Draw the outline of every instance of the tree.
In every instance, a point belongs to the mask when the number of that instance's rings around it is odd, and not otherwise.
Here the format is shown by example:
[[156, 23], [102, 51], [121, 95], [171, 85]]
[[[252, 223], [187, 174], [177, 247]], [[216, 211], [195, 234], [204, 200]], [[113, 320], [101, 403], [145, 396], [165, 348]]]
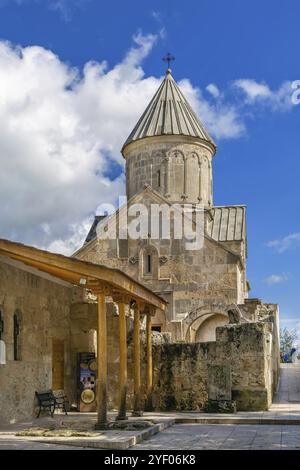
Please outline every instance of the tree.
[[280, 328], [280, 351], [281, 361], [283, 361], [283, 357], [286, 353], [290, 354], [291, 350], [294, 346], [294, 344], [297, 339], [297, 332], [295, 329], [289, 330], [286, 328]]

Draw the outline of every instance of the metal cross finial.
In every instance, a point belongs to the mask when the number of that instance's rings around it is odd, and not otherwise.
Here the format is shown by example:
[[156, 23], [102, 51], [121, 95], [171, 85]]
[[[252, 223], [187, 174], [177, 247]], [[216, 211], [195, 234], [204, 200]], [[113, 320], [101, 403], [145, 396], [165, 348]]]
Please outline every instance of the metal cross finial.
[[166, 71], [170, 71], [170, 63], [175, 60], [175, 57], [173, 56], [169, 53], [167, 53], [165, 57], [162, 58], [163, 61], [168, 63], [168, 70]]

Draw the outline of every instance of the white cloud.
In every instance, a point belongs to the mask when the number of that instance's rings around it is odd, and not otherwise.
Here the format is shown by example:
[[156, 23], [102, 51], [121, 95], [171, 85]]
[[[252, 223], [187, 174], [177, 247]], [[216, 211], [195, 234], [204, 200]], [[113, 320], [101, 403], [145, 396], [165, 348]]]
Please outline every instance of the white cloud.
[[253, 101], [257, 99], [264, 99], [271, 96], [271, 91], [267, 85], [262, 83], [258, 83], [254, 80], [250, 79], [241, 79], [234, 82], [234, 86], [243, 90], [249, 100], [249, 101]]
[[[150, 52], [160, 35], [144, 35], [140, 32], [134, 36], [134, 44], [120, 63], [110, 68], [105, 61], [87, 63], [82, 72], [64, 63], [50, 51], [38, 46], [20, 48], [0, 40], [0, 149], [1, 161], [0, 184], [0, 211], [1, 227], [0, 236], [70, 254], [79, 246], [87, 232], [97, 206], [103, 202], [113, 203], [118, 195], [124, 193], [124, 176], [122, 172], [112, 180], [105, 176], [113, 161], [122, 169], [123, 161], [120, 152], [123, 143], [160, 84], [162, 77], [145, 76], [141, 64]], [[208, 129], [216, 139], [241, 137], [246, 130], [243, 114], [238, 106], [225, 101], [223, 93], [212, 103], [204, 98], [201, 90], [191, 84], [190, 80], [182, 80], [179, 84], [183, 92]]]
[[[156, 35], [143, 35], [139, 32], [134, 38], [135, 45], [129, 50], [122, 62], [110, 70], [106, 62], [90, 62], [86, 64], [81, 77], [78, 70], [66, 65], [50, 51], [38, 46], [22, 48], [0, 41], [0, 153], [1, 157], [0, 194], [2, 203], [0, 208], [1, 226], [1, 236], [69, 253], [80, 244], [86, 234], [91, 215], [101, 202], [113, 202], [117, 195], [124, 192], [124, 174], [112, 181], [104, 175], [113, 160], [123, 166], [120, 148], [161, 82], [161, 78], [145, 77], [141, 65], [142, 60], [148, 55], [157, 39]], [[211, 131], [219, 137], [234, 136], [236, 127], [234, 111], [228, 109], [217, 109], [204, 100], [199, 89], [193, 87], [189, 81], [184, 80], [182, 86]]]
[[245, 133], [245, 125], [242, 118], [237, 109], [234, 105], [228, 104], [221, 101], [215, 104], [212, 104], [208, 101], [204, 99], [202, 92], [199, 88], [193, 87], [190, 81], [185, 79], [180, 81], [179, 85], [183, 93], [197, 114], [198, 114], [205, 124], [209, 132], [217, 139], [222, 139], [237, 138], [241, 136]]
[[257, 104], [263, 105], [276, 111], [288, 111], [293, 107], [292, 98], [292, 93], [293, 91], [291, 86], [292, 82], [290, 81], [283, 82], [277, 90], [273, 90], [265, 83], [260, 83], [252, 79], [240, 79], [233, 82], [233, 87], [242, 91], [245, 98], [245, 103], [250, 105]]
[[273, 274], [264, 279], [264, 281], [267, 285], [272, 286], [272, 285], [282, 283], [287, 281], [288, 279], [288, 278], [287, 274], [283, 273], [279, 275]]
[[212, 83], [206, 86], [206, 90], [215, 98], [218, 98], [220, 96], [220, 92], [219, 88], [214, 84]]
[[273, 248], [279, 253], [282, 253], [290, 249], [296, 248], [300, 246], [300, 232], [296, 232], [288, 235], [280, 239], [269, 241], [267, 244], [268, 247]]
[[86, 220], [102, 201], [113, 202], [117, 195], [124, 192], [123, 174], [112, 181], [104, 175], [112, 159], [123, 166], [120, 149], [136, 120], [159, 84], [159, 80], [152, 77], [146, 79], [139, 63], [149, 53], [157, 37], [153, 35], [144, 36], [139, 33], [134, 38], [135, 46], [131, 48], [121, 63], [109, 71], [106, 62], [86, 64], [81, 78], [77, 70], [65, 65], [52, 52], [36, 46], [24, 48], [14, 47], [9, 43], [0, 42], [0, 151], [1, 158], [0, 189], [1, 205], [0, 209], [1, 227], [1, 236], [55, 249], [61, 247], [68, 252], [73, 251], [79, 232], [81, 241], [86, 233], [81, 227], [87, 228]]

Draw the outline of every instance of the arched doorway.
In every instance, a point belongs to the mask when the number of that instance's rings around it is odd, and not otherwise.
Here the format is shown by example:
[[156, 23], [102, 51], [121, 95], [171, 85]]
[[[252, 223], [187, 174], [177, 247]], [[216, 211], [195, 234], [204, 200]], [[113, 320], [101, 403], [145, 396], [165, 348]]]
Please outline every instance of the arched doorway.
[[195, 342], [208, 342], [216, 340], [216, 328], [224, 325], [228, 323], [228, 317], [224, 315], [220, 314], [212, 314], [210, 317], [203, 321], [199, 327], [196, 331], [195, 336]]
[[185, 340], [188, 342], [199, 342], [216, 341], [216, 328], [229, 323], [226, 305], [221, 303], [215, 303], [213, 304], [206, 304], [190, 312], [184, 320], [183, 324]]

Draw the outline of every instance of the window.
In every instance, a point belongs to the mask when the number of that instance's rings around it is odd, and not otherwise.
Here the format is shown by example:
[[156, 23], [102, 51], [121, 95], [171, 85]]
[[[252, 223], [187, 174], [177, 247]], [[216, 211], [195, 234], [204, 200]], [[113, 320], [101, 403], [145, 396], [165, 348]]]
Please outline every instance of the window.
[[157, 172], [157, 186], [160, 187], [161, 187], [161, 172], [159, 169]]
[[151, 254], [146, 254], [146, 259], [145, 274], [151, 274], [152, 272], [152, 258]]
[[143, 248], [139, 254], [139, 259], [142, 261], [139, 264], [139, 273], [141, 277], [147, 280], [154, 279], [158, 279], [159, 271], [159, 262], [157, 248], [151, 245], [148, 245]]
[[20, 315], [17, 313], [15, 313], [13, 317], [13, 347], [14, 359], [15, 361], [20, 360], [19, 342], [20, 326]]

